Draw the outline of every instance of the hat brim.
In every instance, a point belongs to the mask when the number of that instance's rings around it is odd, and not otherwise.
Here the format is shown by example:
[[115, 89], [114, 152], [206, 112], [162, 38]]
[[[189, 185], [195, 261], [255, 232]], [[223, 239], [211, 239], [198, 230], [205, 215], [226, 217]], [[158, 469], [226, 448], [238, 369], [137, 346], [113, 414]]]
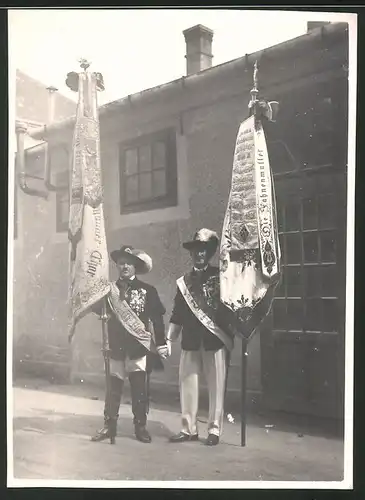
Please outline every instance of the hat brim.
[[112, 260], [117, 264], [118, 259], [122, 257], [127, 259], [132, 262], [136, 270], [136, 274], [146, 274], [150, 272], [152, 268], [152, 266], [139, 257], [129, 252], [121, 250], [113, 250], [110, 254]]
[[208, 242], [193, 240], [195, 241], [191, 241], [185, 242], [182, 244], [183, 248], [190, 251], [198, 247], [205, 247], [212, 251], [214, 254], [218, 246], [218, 240], [212, 240]]

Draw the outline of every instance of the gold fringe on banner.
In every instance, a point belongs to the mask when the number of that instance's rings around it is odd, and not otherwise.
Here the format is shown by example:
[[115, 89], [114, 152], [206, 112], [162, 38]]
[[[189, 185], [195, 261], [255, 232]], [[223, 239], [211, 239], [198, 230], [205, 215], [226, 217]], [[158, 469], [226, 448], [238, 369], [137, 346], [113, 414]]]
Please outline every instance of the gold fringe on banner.
[[248, 339], [271, 308], [273, 291], [280, 277], [280, 252], [277, 227], [274, 189], [264, 131], [261, 122], [253, 115], [241, 124], [237, 137], [233, 164], [231, 188], [223, 226], [220, 253], [220, 286], [221, 302], [232, 312], [235, 319], [235, 332]]
[[105, 230], [103, 206], [103, 195], [100, 158], [100, 138], [97, 105], [97, 96], [98, 74], [85, 72], [79, 74], [78, 82], [79, 96], [74, 137], [70, 197], [69, 234], [70, 255], [69, 262], [69, 297], [71, 321], [69, 334], [72, 339], [77, 321], [91, 310], [92, 306], [108, 294], [110, 289], [109, 278], [109, 264]]

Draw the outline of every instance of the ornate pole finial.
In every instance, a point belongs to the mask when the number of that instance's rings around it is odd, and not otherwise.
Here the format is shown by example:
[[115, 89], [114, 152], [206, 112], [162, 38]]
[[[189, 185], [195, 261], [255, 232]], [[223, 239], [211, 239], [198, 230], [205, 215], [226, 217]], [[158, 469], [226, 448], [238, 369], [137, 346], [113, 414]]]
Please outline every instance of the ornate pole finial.
[[253, 87], [250, 92], [251, 96], [251, 99], [248, 105], [249, 110], [251, 115], [252, 113], [256, 114], [256, 105], [258, 102], [258, 93], [259, 95], [258, 86], [258, 66], [257, 59], [254, 64], [253, 79]]
[[259, 91], [258, 90], [258, 64], [256, 59], [254, 66], [253, 79], [253, 87], [250, 93], [251, 93], [251, 100], [250, 107], [256, 103], [258, 99], [257, 99]]
[[80, 58], [78, 62], [80, 63], [80, 67], [85, 70], [86, 72], [89, 67], [90, 67], [91, 63], [92, 62], [86, 61], [88, 60], [84, 58]]
[[258, 81], [258, 64], [256, 59], [254, 66], [253, 80], [254, 82], [254, 89], [257, 89]]

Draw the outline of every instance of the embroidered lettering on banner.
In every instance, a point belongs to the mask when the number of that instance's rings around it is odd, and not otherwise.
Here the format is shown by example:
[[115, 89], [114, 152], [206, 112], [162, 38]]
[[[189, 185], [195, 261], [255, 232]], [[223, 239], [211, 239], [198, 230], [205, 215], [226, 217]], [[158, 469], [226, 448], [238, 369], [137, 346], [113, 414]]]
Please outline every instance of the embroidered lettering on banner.
[[240, 125], [232, 171], [232, 184], [224, 220], [220, 251], [220, 301], [233, 312], [233, 331], [247, 340], [271, 308], [273, 289], [277, 284], [280, 268], [280, 252], [275, 215], [275, 200], [265, 138], [261, 123], [252, 116]]
[[272, 194], [271, 175], [269, 161], [264, 133], [260, 123], [256, 131], [257, 135], [255, 144], [256, 152], [256, 161], [257, 167], [256, 172], [257, 194], [257, 214], [259, 226], [259, 239], [262, 269], [264, 275], [269, 277], [278, 273], [278, 257], [276, 247], [274, 227], [273, 198]]
[[79, 97], [73, 141], [73, 149], [68, 237], [69, 241], [69, 303], [71, 307], [70, 314], [70, 337], [74, 332], [77, 321], [87, 313], [93, 305], [106, 296], [109, 292], [110, 287], [109, 280], [108, 259], [103, 210], [103, 192], [101, 182], [100, 147], [99, 125], [97, 111], [95, 77], [84, 72], [79, 74]]
[[[230, 195], [231, 204], [230, 205], [231, 218], [230, 231], [230, 241], [232, 250], [238, 250], [258, 248], [258, 233], [255, 223], [256, 217], [256, 197], [255, 193], [256, 187], [255, 182], [253, 161], [254, 155], [254, 119], [249, 119], [242, 124], [238, 133], [234, 157], [235, 159], [233, 166], [232, 179], [232, 183]], [[254, 222], [250, 228], [247, 221]]]

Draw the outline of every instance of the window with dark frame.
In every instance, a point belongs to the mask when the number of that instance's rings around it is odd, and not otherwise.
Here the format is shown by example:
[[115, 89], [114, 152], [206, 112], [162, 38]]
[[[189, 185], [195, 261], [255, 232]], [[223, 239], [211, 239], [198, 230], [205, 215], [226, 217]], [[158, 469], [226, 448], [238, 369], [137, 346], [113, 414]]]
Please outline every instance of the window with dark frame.
[[[277, 200], [277, 211], [283, 270], [281, 281], [277, 288], [273, 305], [273, 327], [274, 331], [291, 332], [333, 333], [338, 330], [341, 319], [341, 296], [339, 272], [340, 248], [342, 241], [342, 210], [339, 188], [331, 181], [332, 173], [341, 172], [346, 164], [347, 150], [343, 139], [346, 135], [346, 123], [343, 118], [347, 89], [346, 84], [339, 80], [316, 85], [287, 94], [280, 104], [281, 115], [280, 122], [268, 128], [268, 148], [275, 179], [283, 183], [281, 193]], [[287, 195], [290, 179], [304, 179], [295, 195]]]
[[283, 264], [283, 275], [280, 285], [276, 291], [276, 296], [273, 306], [273, 325], [275, 330], [287, 331], [334, 332], [338, 327], [338, 305], [339, 289], [336, 248], [337, 237], [336, 210], [336, 194], [327, 192], [314, 195], [310, 198], [299, 199], [295, 202], [281, 203], [278, 212], [278, 218]]
[[67, 170], [57, 174], [57, 187], [60, 187], [56, 192], [56, 233], [68, 232], [69, 212], [70, 203], [69, 188], [69, 173]]
[[120, 156], [120, 214], [125, 214], [145, 211], [177, 205], [177, 169], [176, 146], [176, 134], [174, 129], [168, 129], [156, 133], [144, 136], [135, 140], [120, 144], [119, 152]]

